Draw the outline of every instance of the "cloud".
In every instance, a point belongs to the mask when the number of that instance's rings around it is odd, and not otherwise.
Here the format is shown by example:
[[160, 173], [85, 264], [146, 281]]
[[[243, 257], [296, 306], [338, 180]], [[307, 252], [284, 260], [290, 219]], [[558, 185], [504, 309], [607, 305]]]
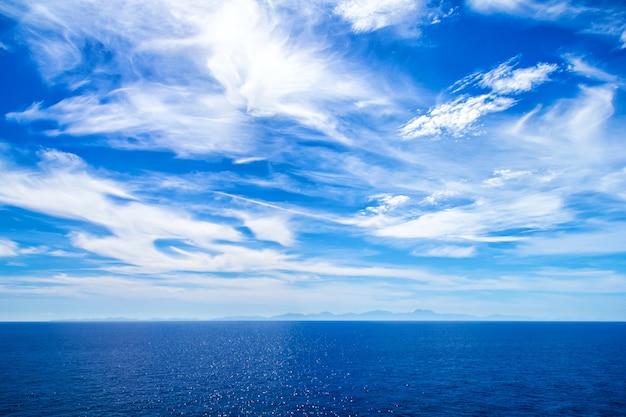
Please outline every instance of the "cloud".
[[244, 224], [254, 235], [256, 239], [261, 240], [275, 242], [283, 246], [290, 246], [294, 244], [294, 236], [288, 224], [288, 217], [283, 215], [265, 215], [258, 213], [233, 212], [233, 214], [244, 219]]
[[400, 128], [399, 134], [403, 139], [412, 139], [425, 136], [438, 136], [446, 134], [453, 136], [462, 136], [478, 119], [486, 114], [503, 111], [513, 106], [516, 101], [508, 97], [502, 97], [492, 94], [483, 94], [483, 95], [472, 97], [462, 97], [450, 102], [439, 105], [431, 109], [426, 114], [416, 117]]
[[622, 43], [621, 48], [625, 46], [624, 37], [624, 18], [626, 14], [622, 4], [618, 2], [612, 2], [594, 4], [594, 2], [570, 0], [548, 0], [544, 1], [530, 0], [466, 0], [466, 4], [474, 11], [485, 14], [505, 14], [519, 18], [533, 19], [567, 27], [574, 27], [579, 32], [589, 33], [598, 35], [615, 37]]
[[600, 181], [598, 185], [598, 190], [602, 192], [607, 193], [612, 196], [626, 201], [626, 167], [618, 171], [609, 173], [603, 177]]
[[26, 123], [45, 119], [59, 125], [47, 134], [65, 133], [78, 136], [93, 134], [113, 134], [112, 145], [123, 147], [171, 149], [182, 155], [222, 152], [239, 158], [259, 157], [258, 127], [269, 117], [282, 118], [301, 129], [314, 130], [316, 138], [347, 143], [336, 110], [362, 112], [367, 110], [354, 104], [367, 102], [373, 97], [383, 97], [367, 76], [367, 68], [349, 64], [338, 54], [333, 52], [317, 27], [317, 18], [298, 10], [250, 0], [237, 0], [229, 2], [176, 2], [162, 1], [156, 6], [149, 2], [82, 3], [76, 7], [54, 2], [5, 7], [5, 12], [19, 20], [21, 30], [49, 83], [69, 85], [76, 94], [51, 105], [36, 103], [25, 111], [9, 113], [9, 119]]
[[610, 224], [604, 224], [596, 225], [596, 230], [587, 232], [575, 233], [557, 233], [552, 236], [538, 237], [522, 243], [519, 248], [519, 254], [527, 256], [547, 256], [562, 255], [593, 256], [611, 254], [626, 253], [626, 242], [623, 240], [626, 232], [626, 224], [622, 222], [615, 222]]
[[617, 157], [609, 151], [611, 138], [604, 130], [605, 123], [614, 113], [613, 101], [615, 90], [611, 84], [592, 87], [581, 86], [578, 96], [573, 99], [563, 99], [547, 110], [537, 118], [533, 112], [520, 119], [518, 123], [509, 133], [518, 140], [524, 141], [525, 146], [532, 147], [535, 152], [541, 152], [550, 163], [569, 171], [574, 165], [579, 171], [579, 175], [590, 174], [588, 170], [595, 165], [596, 169]]
[[375, 206], [369, 206], [361, 213], [366, 214], [384, 214], [395, 209], [397, 207], [405, 203], [409, 200], [409, 196], [401, 195], [382, 194], [380, 195], [376, 195], [371, 197], [371, 199], [377, 201], [379, 204]]
[[[437, 72], [438, 91], [425, 91], [433, 80], [426, 57], [447, 50], [468, 25], [441, 25], [419, 41], [402, 39], [403, 29], [416, 34], [446, 2], [268, 1], [155, 1], [68, 2], [7, 0], [0, 8], [13, 22], [22, 46], [29, 49], [49, 89], [31, 92], [5, 117], [26, 126], [15, 128], [37, 142], [43, 126], [48, 146], [74, 151], [41, 150], [35, 163], [32, 152], [0, 144], [0, 204], [11, 206], [11, 227], [26, 229], [30, 220], [55, 230], [49, 242], [39, 231], [23, 240], [14, 231], [0, 239], [0, 254], [10, 261], [34, 260], [29, 268], [48, 271], [62, 264], [69, 274], [39, 281], [24, 279], [24, 287], [1, 278], [2, 293], [72, 294], [94, 300], [99, 293], [115, 298], [126, 287], [135, 299], [171, 299], [226, 306], [266, 303], [284, 312], [286, 299], [316, 309], [323, 303], [347, 306], [422, 303], [426, 293], [461, 291], [520, 295], [532, 291], [601, 291], [623, 287], [623, 276], [608, 270], [568, 278], [560, 273], [537, 273], [536, 267], [581, 255], [586, 241], [607, 248], [588, 252], [606, 267], [622, 253], [620, 205], [625, 197], [621, 85], [614, 47], [590, 38], [581, 18], [596, 16], [575, 7], [565, 12], [557, 6], [566, 2], [465, 2], [479, 12], [512, 14], [542, 21], [541, 28], [559, 24], [559, 39], [574, 38], [574, 44], [547, 42], [540, 54], [560, 57], [560, 61], [525, 61], [537, 56], [529, 37], [469, 56], [455, 68], [469, 75], [456, 82], [447, 71]], [[152, 154], [95, 149], [92, 145], [128, 149], [173, 151]], [[538, 28], [520, 20], [509, 28], [518, 35]], [[131, 172], [112, 172], [128, 167], [122, 157], [139, 155]], [[503, 16], [479, 17], [471, 17], [501, 25]], [[483, 260], [495, 267], [484, 278]], [[472, 140], [454, 140], [474, 132], [481, 136]], [[520, 268], [515, 274], [501, 273], [512, 264]], [[593, 44], [598, 47], [587, 55], [579, 49]], [[93, 282], [77, 271], [89, 267]], [[463, 276], [444, 273], [451, 269], [466, 271]], [[432, 271], [414, 268], [432, 262]], [[409, 140], [432, 137], [452, 140]], [[81, 256], [73, 260], [50, 257]]]
[[[49, 254], [48, 248], [45, 246], [38, 246], [22, 247], [17, 243], [13, 241], [8, 239], [0, 238], [0, 257], [12, 257], [45, 254]], [[16, 265], [24, 266], [24, 264], [18, 263], [12, 263]]]
[[592, 79], [609, 83], [616, 84], [620, 83], [618, 77], [603, 70], [589, 63], [582, 57], [569, 54], [570, 55], [565, 55], [565, 59], [569, 62], [568, 70]]
[[494, 176], [484, 181], [484, 184], [489, 187], [499, 187], [504, 185], [506, 181], [521, 178], [530, 175], [532, 175], [532, 171], [513, 171], [506, 169], [502, 170], [498, 170], [494, 171]]
[[341, 0], [333, 11], [347, 21], [351, 23], [353, 31], [357, 33], [372, 31], [414, 19], [418, 13], [424, 8], [421, 2], [416, 0], [391, 0], [383, 2], [372, 0]]
[[537, 86], [549, 80], [549, 75], [558, 69], [557, 64], [539, 63], [531, 67], [521, 68], [517, 68], [519, 57], [513, 57], [487, 72], [476, 72], [458, 81], [452, 85], [451, 89], [454, 94], [468, 87], [477, 87], [491, 90], [492, 93], [499, 95], [514, 95], [533, 90]]
[[423, 204], [433, 205], [438, 204], [442, 201], [459, 194], [459, 191], [446, 189], [444, 190], [436, 191], [431, 193], [420, 202]]
[[476, 253], [476, 246], [460, 246], [448, 245], [433, 248], [426, 250], [421, 250], [417, 249], [412, 252], [412, 255], [416, 256], [429, 257], [464, 258], [474, 257]]
[[571, 13], [573, 7], [568, 1], [556, 0], [541, 1], [531, 0], [466, 0], [467, 4], [476, 11], [487, 14], [496, 13], [504, 13], [522, 17], [529, 17], [542, 20], [555, 20], [566, 14]]
[[[0, 165], [4, 187], [0, 191], [0, 203], [55, 217], [81, 221], [67, 226], [69, 243], [77, 248], [111, 261], [102, 263], [102, 269], [119, 274], [162, 274], [172, 271], [186, 272], [241, 273], [256, 275], [260, 273], [287, 271], [325, 277], [331, 276], [384, 277], [390, 278], [423, 279], [424, 271], [383, 266], [360, 266], [357, 260], [345, 263], [299, 256], [259, 245], [259, 241], [273, 241], [285, 246], [292, 245], [295, 239], [288, 222], [288, 214], [297, 215], [295, 211], [280, 210], [279, 214], [259, 214], [259, 210], [224, 210], [222, 205], [212, 207], [206, 203], [194, 211], [202, 210], [205, 218], [214, 214], [221, 222], [200, 219], [191, 212], [166, 204], [149, 204], [132, 189], [132, 183], [123, 186], [119, 182], [94, 175], [77, 156], [54, 150], [40, 152], [41, 160], [35, 169], [15, 168], [5, 163]], [[381, 196], [380, 200], [389, 207], [400, 205], [406, 199], [398, 196]], [[254, 239], [246, 238], [235, 226], [242, 224], [254, 234]], [[4, 245], [6, 253], [13, 253], [14, 247], [8, 243]], [[263, 208], [268, 211], [276, 206], [264, 203]], [[57, 162], [71, 161], [69, 168]], [[58, 251], [57, 246], [49, 251]]]
[[0, 257], [11, 257], [19, 255], [17, 249], [18, 245], [16, 243], [10, 240], [6, 239], [0, 238]]
[[103, 98], [93, 94], [88, 94], [67, 98], [51, 106], [44, 108], [41, 103], [36, 103], [21, 112], [11, 112], [6, 115], [7, 119], [21, 123], [29, 123], [39, 120], [52, 120], [59, 126], [46, 132], [50, 135], [67, 134], [78, 136], [97, 134], [114, 134], [116, 139], [111, 140], [112, 144], [124, 148], [136, 148], [171, 149], [182, 155], [198, 153], [209, 153], [217, 151], [236, 154], [247, 141], [247, 135], [237, 126], [245, 123], [245, 118], [239, 113], [220, 95], [203, 95], [190, 94], [184, 89], [176, 87], [142, 83], [109, 92]]
[[378, 194], [379, 195], [370, 196], [368, 200], [377, 202], [378, 204], [369, 206], [359, 212], [358, 216], [348, 219], [343, 219], [337, 220], [340, 224], [355, 225], [362, 227], [374, 227], [379, 228], [395, 222], [397, 218], [394, 213], [398, 208], [408, 203], [410, 198], [404, 195]]
[[485, 88], [490, 88], [494, 93], [501, 94], [517, 94], [531, 90], [536, 86], [549, 80], [548, 75], [558, 69], [557, 64], [540, 63], [533, 67], [516, 69], [507, 62], [502, 64], [493, 70], [481, 75], [479, 81], [479, 85]]
[[465, 207], [456, 207], [423, 214], [412, 220], [405, 220], [392, 225], [379, 229], [374, 232], [376, 236], [412, 239], [466, 240], [479, 242], [492, 241], [518, 241], [520, 237], [499, 234], [509, 229], [518, 228], [541, 229], [564, 221], [569, 218], [569, 214], [562, 210], [562, 201], [557, 195], [547, 194], [536, 194], [519, 198], [514, 201], [496, 201], [490, 202], [484, 201]]
[[154, 244], [159, 241], [168, 240], [196, 250], [216, 250], [220, 248], [219, 242], [225, 241], [238, 242], [242, 240], [241, 234], [231, 226], [194, 219], [185, 211], [143, 203], [118, 183], [91, 175], [77, 163], [69, 167], [59, 166], [58, 160], [76, 161], [77, 157], [73, 155], [65, 155], [57, 151], [47, 151], [38, 170], [4, 168], [2, 174], [4, 186], [0, 192], [0, 203], [6, 204], [57, 217], [84, 221], [105, 228], [105, 236], [96, 236], [84, 231], [73, 231], [70, 235], [72, 243], [77, 247], [130, 264], [167, 269], [176, 269], [190, 263], [172, 254], [161, 251]]
[[504, 111], [515, 105], [517, 101], [509, 96], [518, 94], [532, 90], [536, 86], [549, 80], [548, 75], [558, 69], [556, 64], [539, 63], [533, 67], [521, 68], [515, 68], [515, 57], [501, 64], [492, 70], [484, 73], [475, 73], [456, 82], [451, 87], [453, 94], [472, 86], [490, 90], [489, 93], [476, 96], [463, 96], [430, 109], [426, 114], [418, 116], [402, 126], [399, 132], [400, 136], [405, 139], [412, 139], [425, 136], [440, 136], [446, 134], [456, 137], [466, 134], [468, 130], [472, 128], [476, 121], [487, 114]]

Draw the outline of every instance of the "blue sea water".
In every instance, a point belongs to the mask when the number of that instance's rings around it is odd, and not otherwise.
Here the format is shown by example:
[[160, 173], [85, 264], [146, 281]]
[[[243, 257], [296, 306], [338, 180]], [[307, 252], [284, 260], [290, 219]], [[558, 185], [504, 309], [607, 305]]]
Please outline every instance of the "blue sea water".
[[626, 416], [626, 323], [464, 322], [144, 322], [104, 323], [0, 323], [0, 416], [304, 416], [370, 416], [379, 415], [420, 416]]

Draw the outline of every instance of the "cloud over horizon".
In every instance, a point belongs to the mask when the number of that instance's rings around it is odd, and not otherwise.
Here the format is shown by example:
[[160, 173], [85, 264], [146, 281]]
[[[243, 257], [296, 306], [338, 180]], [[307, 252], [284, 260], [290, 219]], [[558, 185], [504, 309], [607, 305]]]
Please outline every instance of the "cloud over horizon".
[[[154, 310], [156, 299], [171, 300], [171, 315], [207, 318], [232, 314], [275, 314], [297, 312], [431, 309], [468, 314], [518, 314], [531, 308], [542, 316], [554, 318], [574, 315], [566, 299], [589, 300], [578, 316], [590, 319], [625, 319], [623, 245], [626, 163], [622, 133], [624, 129], [624, 6], [577, 1], [457, 0], [434, 2], [407, 0], [233, 1], [69, 2], [11, 0], [0, 5], [0, 80], [3, 89], [0, 140], [0, 276], [1, 319], [13, 318], [32, 308], [24, 319], [81, 315], [75, 300], [86, 299], [100, 305], [122, 297], [138, 304], [122, 314], [140, 316]], [[63, 300], [67, 308], [59, 311], [55, 300]]]

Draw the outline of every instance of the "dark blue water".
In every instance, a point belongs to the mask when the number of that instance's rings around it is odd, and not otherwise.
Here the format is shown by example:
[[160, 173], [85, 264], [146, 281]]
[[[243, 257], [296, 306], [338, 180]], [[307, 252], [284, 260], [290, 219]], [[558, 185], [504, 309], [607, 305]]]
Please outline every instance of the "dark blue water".
[[130, 415], [135, 416], [265, 416], [367, 416], [390, 414], [401, 416], [556, 416], [626, 416], [626, 323], [499, 323], [397, 322], [157, 322], [143, 323], [0, 323], [0, 415], [36, 416]]

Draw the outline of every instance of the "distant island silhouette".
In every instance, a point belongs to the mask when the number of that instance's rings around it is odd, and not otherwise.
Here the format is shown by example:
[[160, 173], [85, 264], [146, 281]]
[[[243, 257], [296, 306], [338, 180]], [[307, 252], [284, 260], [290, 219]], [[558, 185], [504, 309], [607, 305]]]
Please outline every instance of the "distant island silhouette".
[[543, 320], [534, 317], [517, 315], [502, 315], [476, 316], [467, 314], [439, 313], [425, 309], [417, 309], [412, 312], [406, 313], [396, 313], [383, 310], [377, 310], [361, 313], [348, 313], [338, 314], [327, 312], [305, 314], [297, 313], [289, 313], [267, 317], [265, 316], [232, 316], [213, 319], [215, 321], [297, 321], [409, 321], [520, 321]]

